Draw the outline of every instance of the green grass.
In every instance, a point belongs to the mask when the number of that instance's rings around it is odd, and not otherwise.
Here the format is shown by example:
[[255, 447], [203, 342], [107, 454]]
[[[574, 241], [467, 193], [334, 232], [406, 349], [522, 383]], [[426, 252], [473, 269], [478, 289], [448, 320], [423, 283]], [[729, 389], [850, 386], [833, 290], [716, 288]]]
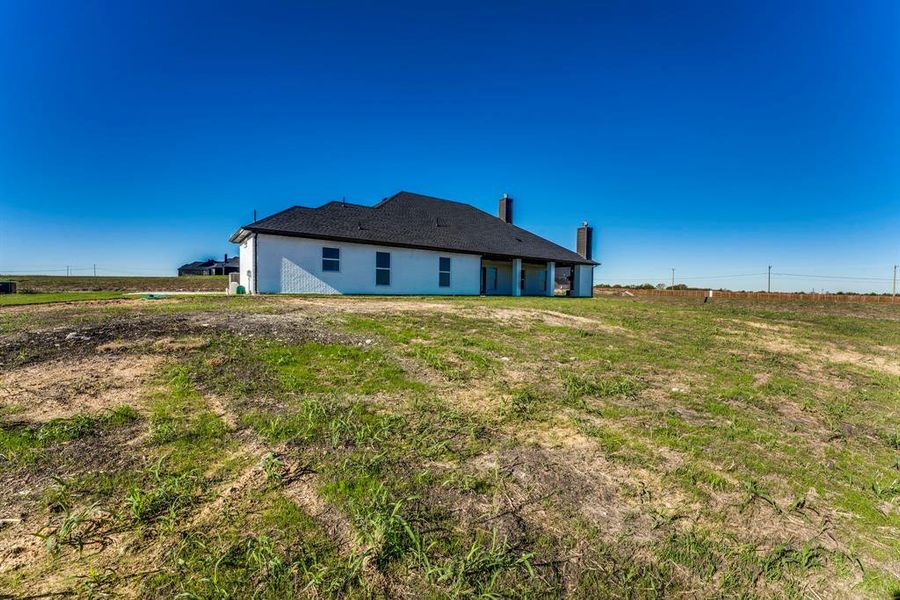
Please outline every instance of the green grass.
[[227, 276], [194, 276], [172, 277], [122, 276], [83, 276], [79, 275], [67, 276], [37, 275], [0, 275], [0, 280], [15, 281], [20, 292], [37, 293], [86, 292], [114, 291], [120, 292], [171, 291], [223, 291], [227, 286]]
[[149, 424], [149, 439], [158, 449], [158, 454], [166, 456], [178, 472], [207, 467], [210, 460], [222, 453], [228, 445], [228, 430], [221, 418], [208, 408], [185, 366], [181, 365], [168, 368], [160, 376], [161, 389], [157, 392], [151, 404]]
[[[218, 298], [197, 296], [125, 308], [72, 304], [49, 321], [36, 312], [24, 319], [0, 315], [3, 332], [20, 332], [127, 316], [230, 314], [235, 320], [254, 313], [321, 330], [315, 341], [288, 342], [283, 335], [246, 337], [209, 330], [209, 344], [171, 356], [148, 385], [141, 414], [77, 416], [40, 425], [21, 420], [27, 412], [3, 414], [1, 476], [45, 481], [53, 450], [80, 440], [99, 440], [129, 422], [140, 434], [121, 448], [124, 460], [58, 477], [40, 491], [37, 522], [52, 554], [0, 579], [0, 585], [24, 593], [61, 567], [78, 576], [43, 591], [89, 595], [136, 589], [143, 597], [359, 597], [493, 598], [498, 597], [652, 598], [661, 596], [779, 598], [818, 596], [889, 597], [900, 589], [894, 568], [899, 551], [900, 377], [877, 366], [900, 353], [900, 315], [889, 305], [856, 306], [732, 301], [703, 304], [682, 299], [404, 298], [393, 300], [400, 309], [367, 310], [367, 299], [338, 300], [341, 310], [300, 298]], [[870, 361], [829, 359], [832, 349], [852, 349]], [[111, 569], [92, 571], [91, 553], [98, 553]]]
[[218, 519], [214, 531], [188, 531], [169, 552], [161, 570], [145, 581], [144, 588], [147, 596], [284, 598], [302, 590], [315, 591], [324, 597], [362, 597], [363, 582], [361, 557], [346, 559], [313, 520], [277, 491], [269, 491], [254, 499], [260, 511], [247, 517], [248, 522], [257, 533], [247, 533], [241, 525], [227, 518]]
[[[475, 378], [488, 376], [498, 368], [502, 358], [509, 359], [517, 355], [515, 344], [507, 343], [501, 335], [504, 328], [497, 324], [490, 333], [481, 328], [473, 330], [470, 319], [454, 315], [421, 313], [412, 315], [395, 316], [390, 319], [378, 320], [366, 317], [351, 316], [341, 323], [349, 332], [377, 335], [399, 346], [398, 350], [405, 356], [416, 360], [450, 381], [469, 381]], [[487, 321], [477, 323], [482, 326], [487, 325]]]
[[79, 415], [69, 418], [57, 418], [38, 425], [24, 424], [16, 424], [8, 425], [0, 423], [0, 458], [10, 463], [20, 463], [36, 460], [45, 451], [63, 442], [98, 436], [111, 429], [128, 424], [138, 419], [138, 413], [128, 406], [121, 406], [100, 415]]
[[118, 292], [100, 292], [75, 291], [71, 292], [33, 293], [4, 294], [0, 296], [0, 306], [14, 306], [66, 302], [74, 302], [92, 300], [106, 300], [122, 298], [125, 294]]
[[262, 349], [262, 360], [277, 369], [288, 389], [303, 393], [337, 393], [360, 394], [386, 393], [421, 388], [421, 384], [411, 381], [401, 367], [387, 358], [382, 350], [333, 344], [306, 343], [298, 346], [287, 346], [275, 343]]

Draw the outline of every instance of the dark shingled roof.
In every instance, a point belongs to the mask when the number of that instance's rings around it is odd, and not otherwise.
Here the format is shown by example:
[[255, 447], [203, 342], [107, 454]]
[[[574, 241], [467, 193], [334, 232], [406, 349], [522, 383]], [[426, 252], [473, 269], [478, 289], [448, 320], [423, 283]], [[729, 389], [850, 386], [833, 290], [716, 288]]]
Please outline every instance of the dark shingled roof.
[[237, 243], [249, 232], [439, 250], [476, 254], [492, 257], [518, 258], [584, 264], [597, 264], [567, 249], [467, 204], [406, 192], [400, 192], [370, 207], [334, 201], [315, 208], [296, 206], [244, 226], [230, 238]]
[[229, 258], [227, 262], [220, 261], [215, 259], [209, 259], [201, 261], [195, 261], [182, 265], [178, 270], [199, 269], [203, 269], [217, 267], [219, 268], [224, 267], [235, 267], [239, 268], [240, 264], [240, 256], [234, 256]]

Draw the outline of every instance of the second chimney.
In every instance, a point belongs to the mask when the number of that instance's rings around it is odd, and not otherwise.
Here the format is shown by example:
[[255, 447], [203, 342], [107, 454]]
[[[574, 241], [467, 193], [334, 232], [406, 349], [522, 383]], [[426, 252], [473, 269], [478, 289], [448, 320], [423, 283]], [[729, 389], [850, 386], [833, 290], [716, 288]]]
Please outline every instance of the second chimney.
[[512, 224], [513, 222], [513, 206], [512, 208], [513, 199], [504, 193], [502, 197], [499, 201], [498, 218], [504, 222]]
[[577, 233], [576, 252], [587, 260], [592, 260], [593, 232], [593, 228], [589, 226], [587, 221], [583, 221], [582, 226], [578, 228]]

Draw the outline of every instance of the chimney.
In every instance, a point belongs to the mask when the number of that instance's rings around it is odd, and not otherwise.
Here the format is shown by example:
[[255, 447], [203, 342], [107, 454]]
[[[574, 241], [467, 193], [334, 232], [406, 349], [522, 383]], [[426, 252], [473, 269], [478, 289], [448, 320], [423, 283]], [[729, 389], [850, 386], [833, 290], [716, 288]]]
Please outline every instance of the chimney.
[[513, 199], [509, 197], [505, 192], [499, 201], [498, 218], [504, 222], [512, 224], [513, 222], [513, 209], [512, 207]]
[[576, 252], [584, 258], [588, 260], [592, 260], [593, 232], [593, 228], [589, 226], [587, 221], [583, 221], [582, 226], [578, 228], [577, 233]]

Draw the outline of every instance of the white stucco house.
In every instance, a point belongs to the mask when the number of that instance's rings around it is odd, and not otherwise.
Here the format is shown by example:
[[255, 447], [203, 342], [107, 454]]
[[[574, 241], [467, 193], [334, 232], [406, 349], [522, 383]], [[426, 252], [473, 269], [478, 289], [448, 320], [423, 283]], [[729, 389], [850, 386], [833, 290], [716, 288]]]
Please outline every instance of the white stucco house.
[[571, 285], [567, 295], [582, 297], [592, 296], [594, 262], [591, 257], [592, 231], [585, 222], [577, 231], [578, 252], [571, 251], [517, 226], [512, 223], [512, 198], [502, 197], [497, 217], [467, 204], [402, 191], [371, 206], [332, 201], [316, 208], [295, 206], [242, 227], [229, 238], [240, 247], [240, 283], [250, 293], [469, 295], [553, 295], [556, 269], [569, 269]]

